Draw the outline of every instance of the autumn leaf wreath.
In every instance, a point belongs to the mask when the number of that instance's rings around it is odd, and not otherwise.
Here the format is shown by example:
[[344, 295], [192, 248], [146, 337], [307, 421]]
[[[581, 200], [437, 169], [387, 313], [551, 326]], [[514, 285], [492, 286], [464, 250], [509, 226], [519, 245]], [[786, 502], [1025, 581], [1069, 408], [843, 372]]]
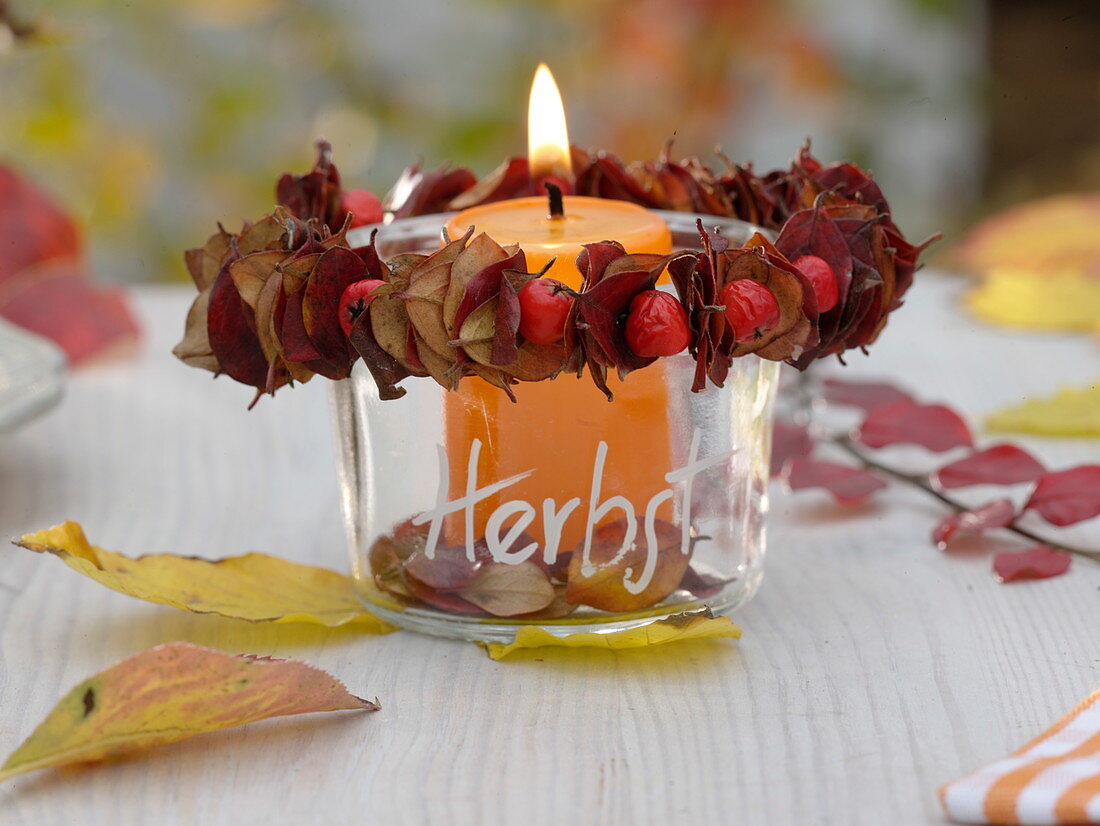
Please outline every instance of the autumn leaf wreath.
[[[429, 377], [450, 390], [468, 376], [479, 376], [512, 396], [512, 384], [586, 373], [609, 398], [608, 371], [624, 376], [685, 348], [696, 361], [693, 391], [722, 385], [734, 358], [752, 354], [803, 369], [814, 360], [872, 344], [912, 283], [920, 254], [936, 237], [914, 246], [902, 234], [878, 185], [869, 174], [852, 163], [821, 164], [804, 146], [789, 168], [757, 175], [750, 166], [723, 160], [724, 168], [715, 172], [695, 158], [672, 161], [668, 149], [654, 162], [625, 164], [611, 154], [573, 149], [574, 178], [553, 182], [569, 194], [630, 201], [646, 207], [741, 219], [762, 229], [737, 248], [699, 219], [699, 251], [682, 250], [667, 256], [629, 253], [613, 239], [587, 245], [577, 259], [579, 291], [528, 270], [523, 251], [468, 232], [429, 254], [404, 253], [382, 261], [374, 242], [352, 248], [348, 230], [382, 221], [443, 212], [540, 192], [545, 182], [531, 179], [525, 158], [512, 158], [482, 181], [467, 169], [407, 170], [384, 203], [365, 189], [344, 190], [328, 144], [320, 141], [318, 160], [306, 175], [283, 174], [276, 185], [276, 210], [232, 233], [220, 226], [203, 247], [187, 251], [185, 262], [199, 292], [188, 314], [185, 335], [174, 351], [181, 360], [256, 388], [256, 397], [317, 374], [333, 380], [346, 379], [360, 357], [373, 376], [383, 399], [400, 398], [406, 377]], [[675, 292], [656, 291], [657, 279], [667, 268]]]

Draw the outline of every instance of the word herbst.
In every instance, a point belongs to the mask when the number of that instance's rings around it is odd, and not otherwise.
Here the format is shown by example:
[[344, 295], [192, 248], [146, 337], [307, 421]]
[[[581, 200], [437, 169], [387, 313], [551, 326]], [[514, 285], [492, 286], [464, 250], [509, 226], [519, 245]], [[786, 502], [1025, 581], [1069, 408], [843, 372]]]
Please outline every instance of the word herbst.
[[[656, 532], [657, 512], [663, 503], [679, 498], [676, 504], [680, 516], [681, 534], [680, 552], [687, 556], [691, 549], [691, 512], [694, 481], [697, 476], [728, 461], [736, 449], [699, 459], [700, 432], [697, 428], [693, 434], [686, 465], [664, 474], [669, 487], [653, 495], [645, 505], [642, 523], [646, 541], [646, 556], [643, 570], [634, 578], [633, 568], [625, 568], [623, 584], [630, 593], [639, 594], [649, 585], [656, 567], [660, 546]], [[428, 559], [434, 559], [445, 518], [450, 514], [462, 512], [465, 518], [465, 552], [470, 561], [475, 561], [474, 510], [478, 503], [494, 496], [537, 472], [533, 469], [479, 487], [478, 470], [482, 441], [473, 439], [467, 466], [465, 496], [449, 500], [450, 463], [445, 448], [438, 445], [439, 481], [435, 507], [415, 517], [412, 524], [419, 526], [431, 524], [424, 553]], [[627, 527], [619, 551], [606, 565], [616, 565], [635, 547], [638, 530], [638, 510], [633, 502], [620, 494], [601, 499], [608, 444], [601, 440], [596, 449], [587, 504], [581, 571], [584, 576], [592, 576], [597, 570], [591, 559], [594, 528], [616, 509], [623, 513]], [[538, 511], [535, 505], [522, 499], [514, 499], [503, 503], [493, 510], [486, 523], [484, 540], [494, 561], [514, 565], [527, 561], [539, 551], [539, 543], [531, 542], [517, 549], [512, 548], [534, 522]], [[542, 560], [552, 565], [559, 555], [563, 525], [585, 501], [576, 495], [560, 506], [552, 497], [541, 502], [543, 530]], [[505, 524], [514, 518], [511, 524], [502, 534]]]

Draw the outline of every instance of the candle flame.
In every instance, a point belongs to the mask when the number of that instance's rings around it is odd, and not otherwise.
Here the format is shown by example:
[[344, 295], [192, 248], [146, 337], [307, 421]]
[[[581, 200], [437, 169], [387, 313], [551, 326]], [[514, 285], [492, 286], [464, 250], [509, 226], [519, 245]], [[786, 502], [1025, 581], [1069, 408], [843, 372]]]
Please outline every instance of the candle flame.
[[530, 93], [528, 117], [528, 155], [531, 177], [535, 179], [554, 174], [566, 177], [571, 176], [572, 170], [566, 120], [562, 98], [552, 75], [546, 64], [542, 62], [536, 71]]

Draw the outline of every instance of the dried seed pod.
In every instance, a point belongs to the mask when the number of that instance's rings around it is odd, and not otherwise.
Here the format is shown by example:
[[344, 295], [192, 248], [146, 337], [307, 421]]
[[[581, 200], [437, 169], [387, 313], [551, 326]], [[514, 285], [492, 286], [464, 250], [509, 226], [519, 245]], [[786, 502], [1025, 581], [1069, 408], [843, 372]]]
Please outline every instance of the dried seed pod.
[[318, 158], [310, 172], [302, 176], [286, 173], [279, 178], [276, 187], [276, 203], [286, 207], [294, 216], [304, 221], [318, 221], [334, 232], [346, 222], [347, 212], [343, 207], [343, 195], [340, 183], [340, 177], [336, 167], [332, 162], [332, 147], [327, 141], [319, 140], [317, 144]]

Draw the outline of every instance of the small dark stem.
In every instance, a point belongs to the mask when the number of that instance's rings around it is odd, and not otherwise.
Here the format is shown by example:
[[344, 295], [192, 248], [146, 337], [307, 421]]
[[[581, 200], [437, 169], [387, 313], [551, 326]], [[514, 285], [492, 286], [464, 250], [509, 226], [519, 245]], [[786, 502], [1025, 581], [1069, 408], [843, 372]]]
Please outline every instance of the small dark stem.
[[548, 193], [549, 207], [549, 218], [553, 220], [560, 220], [564, 219], [564, 213], [563, 194], [561, 188], [552, 182], [546, 181], [544, 186]]
[[[922, 490], [957, 512], [967, 511], [969, 508], [933, 486], [926, 475], [910, 474], [888, 466], [868, 456], [858, 449], [848, 435], [833, 435], [828, 437], [828, 441], [843, 450], [859, 462], [863, 467], [877, 471], [896, 480]], [[1082, 556], [1100, 563], [1100, 551], [1091, 551], [1057, 542], [1038, 535], [1020, 526], [1014, 521], [1003, 529], [1052, 549]]]

